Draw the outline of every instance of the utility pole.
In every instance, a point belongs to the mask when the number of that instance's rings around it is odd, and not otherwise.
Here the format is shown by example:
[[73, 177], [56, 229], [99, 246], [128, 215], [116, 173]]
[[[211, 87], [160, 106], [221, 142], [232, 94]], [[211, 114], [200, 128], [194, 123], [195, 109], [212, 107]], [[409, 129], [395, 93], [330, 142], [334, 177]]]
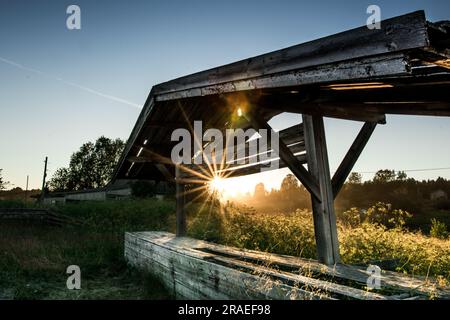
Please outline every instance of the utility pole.
[[28, 200], [28, 191], [29, 179], [29, 175], [27, 175], [26, 185], [25, 196], [25, 202], [29, 201]]
[[42, 189], [41, 193], [41, 197], [40, 201], [43, 202], [44, 198], [45, 190], [45, 184], [47, 173], [47, 166], [48, 158], [46, 155], [45, 160], [45, 162], [43, 178]]

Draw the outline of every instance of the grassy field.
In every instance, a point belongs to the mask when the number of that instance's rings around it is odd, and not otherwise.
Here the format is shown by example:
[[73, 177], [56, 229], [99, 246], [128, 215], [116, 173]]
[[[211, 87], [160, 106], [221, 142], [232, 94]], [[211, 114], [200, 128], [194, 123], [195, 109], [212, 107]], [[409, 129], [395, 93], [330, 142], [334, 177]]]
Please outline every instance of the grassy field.
[[[39, 224], [0, 223], [0, 298], [29, 299], [170, 299], [171, 295], [164, 288], [158, 280], [147, 274], [143, 274], [127, 266], [123, 256], [123, 231], [163, 229], [170, 224], [168, 220], [175, 207], [172, 202], [159, 202], [152, 200], [141, 200], [141, 201], [86, 203], [65, 206], [62, 210], [64, 214], [70, 215], [86, 222], [84, 227], [74, 226], [57, 227]], [[66, 268], [70, 265], [78, 265], [81, 270], [81, 290], [67, 290], [66, 285], [67, 275]], [[6, 203], [2, 206], [11, 206]]]
[[[123, 236], [125, 231], [162, 230], [173, 232], [175, 228], [174, 202], [170, 200], [161, 201], [150, 199], [70, 204], [57, 208], [60, 213], [86, 222], [83, 227], [76, 226], [54, 227], [42, 225], [0, 224], [0, 298], [31, 299], [171, 299], [170, 295], [156, 279], [130, 268], [123, 259]], [[443, 238], [431, 237], [418, 231], [411, 232], [404, 228], [408, 215], [401, 211], [389, 211], [384, 205], [378, 205], [363, 219], [355, 209], [338, 215], [340, 247], [343, 261], [347, 263], [363, 264], [386, 259], [395, 263], [383, 267], [410, 274], [439, 277], [444, 283], [450, 281], [450, 241], [448, 236]], [[188, 235], [197, 238], [238, 247], [311, 258], [315, 258], [314, 230], [311, 213], [303, 210], [298, 210], [289, 214], [261, 214], [244, 207], [228, 206], [221, 210], [214, 206], [189, 205], [188, 210]], [[67, 290], [66, 285], [66, 268], [70, 265], [79, 265], [82, 273], [82, 290]], [[18, 207], [17, 203], [0, 203], [0, 206]]]
[[[445, 282], [450, 281], [450, 238], [438, 238], [428, 236], [419, 231], [411, 232], [404, 228], [406, 221], [409, 217], [403, 210], [387, 210], [385, 204], [377, 204], [368, 210], [371, 215], [362, 220], [354, 209], [338, 215], [338, 232], [341, 256], [344, 263], [355, 264], [361, 264], [378, 263], [382, 268], [414, 275], [431, 276], [440, 278]], [[188, 234], [193, 237], [238, 247], [315, 259], [316, 255], [312, 214], [305, 210], [300, 210], [287, 214], [263, 214], [239, 207], [230, 206], [221, 211], [204, 209], [203, 211], [193, 210], [197, 214], [190, 216]]]

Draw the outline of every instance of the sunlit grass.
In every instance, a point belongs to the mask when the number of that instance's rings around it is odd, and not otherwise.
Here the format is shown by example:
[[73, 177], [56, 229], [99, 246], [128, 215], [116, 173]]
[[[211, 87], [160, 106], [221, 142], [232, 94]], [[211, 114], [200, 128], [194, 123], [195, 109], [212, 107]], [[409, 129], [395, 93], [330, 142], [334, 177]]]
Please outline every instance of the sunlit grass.
[[[191, 218], [189, 226], [189, 234], [194, 237], [227, 245], [250, 249], [315, 259], [316, 251], [312, 214], [306, 210], [298, 210], [289, 214], [261, 214], [245, 208], [227, 207], [220, 211], [212, 212], [199, 212], [196, 216]], [[364, 222], [352, 225], [340, 220], [338, 224], [338, 232], [341, 256], [344, 263], [354, 264], [369, 263], [373, 261], [392, 260], [398, 261], [394, 271], [424, 276], [442, 277], [450, 281], [450, 240], [430, 237], [418, 232], [411, 232], [400, 227], [389, 228], [377, 223]]]

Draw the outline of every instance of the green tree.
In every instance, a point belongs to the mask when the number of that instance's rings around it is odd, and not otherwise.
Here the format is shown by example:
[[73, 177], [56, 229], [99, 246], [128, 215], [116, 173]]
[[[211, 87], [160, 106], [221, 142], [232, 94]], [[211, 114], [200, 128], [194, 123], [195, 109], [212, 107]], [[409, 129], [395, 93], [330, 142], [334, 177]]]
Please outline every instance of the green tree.
[[64, 191], [79, 190], [103, 187], [107, 184], [111, 177], [114, 169], [119, 159], [124, 147], [124, 142], [120, 139], [113, 140], [102, 136], [94, 142], [88, 142], [82, 145], [78, 151], [72, 154], [68, 168], [61, 168], [56, 171], [49, 183], [51, 190], [56, 191]]
[[390, 182], [395, 180], [396, 176], [396, 174], [394, 170], [391, 170], [386, 169], [382, 170], [378, 170], [375, 174], [374, 179], [373, 177], [373, 182], [378, 183], [385, 183]]
[[296, 191], [300, 190], [299, 182], [293, 174], [288, 174], [282, 181], [281, 185], [280, 190], [282, 193], [291, 194]]
[[433, 238], [434, 237], [442, 239], [446, 239], [448, 235], [448, 232], [445, 223], [441, 222], [434, 218], [432, 219], [431, 220], [431, 225], [430, 234]]
[[355, 172], [351, 172], [348, 178], [348, 183], [351, 184], [361, 184], [362, 182], [362, 175], [359, 173]]
[[403, 171], [398, 171], [397, 174], [397, 180], [401, 181], [405, 181], [407, 178], [407, 174]]
[[382, 202], [378, 202], [366, 210], [365, 217], [366, 221], [373, 223], [377, 223], [382, 224], [388, 227], [403, 227], [406, 223], [413, 216], [408, 212], [401, 209], [393, 209], [391, 204]]
[[57, 169], [49, 183], [50, 188], [54, 191], [59, 191], [72, 190], [74, 189], [72, 185], [71, 186], [72, 181], [70, 177], [70, 172], [68, 168], [61, 168]]
[[2, 176], [2, 170], [4, 169], [0, 169], [0, 190], [2, 190], [6, 189], [6, 187], [8, 184], [8, 182], [4, 181], [4, 180]]
[[254, 194], [254, 198], [257, 199], [264, 199], [265, 195], [266, 197], [266, 192], [264, 184], [262, 182], [255, 185]]
[[292, 174], [288, 174], [282, 181], [279, 193], [280, 199], [280, 206], [285, 210], [293, 210], [297, 208], [304, 207], [306, 202], [305, 195], [306, 195], [303, 191], [296, 177]]

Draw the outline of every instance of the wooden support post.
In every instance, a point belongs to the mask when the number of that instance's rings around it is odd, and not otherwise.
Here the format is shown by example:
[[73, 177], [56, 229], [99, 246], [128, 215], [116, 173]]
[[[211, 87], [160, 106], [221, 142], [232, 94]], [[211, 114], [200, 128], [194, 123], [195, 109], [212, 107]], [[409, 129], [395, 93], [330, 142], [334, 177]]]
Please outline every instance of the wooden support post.
[[45, 195], [46, 179], [47, 175], [47, 171], [48, 157], [45, 157], [44, 173], [43, 174], [42, 191], [41, 190], [40, 200], [38, 200], [42, 203], [44, 201]]
[[322, 201], [318, 201], [316, 197], [311, 197], [318, 259], [321, 263], [332, 265], [340, 262], [339, 246], [337, 234], [336, 218], [334, 208], [334, 201], [330, 175], [323, 118], [319, 116], [303, 115], [303, 119], [308, 168], [309, 172], [319, 183], [320, 196]]
[[176, 182], [176, 236], [181, 237], [186, 235], [186, 225], [185, 204], [185, 186], [182, 180], [181, 174], [181, 170], [178, 164], [175, 166]]
[[344, 183], [347, 178], [365, 146], [370, 138], [377, 124], [373, 122], [366, 122], [361, 129], [351, 146], [346, 155], [339, 166], [332, 179], [333, 194], [334, 198], [336, 198]]

